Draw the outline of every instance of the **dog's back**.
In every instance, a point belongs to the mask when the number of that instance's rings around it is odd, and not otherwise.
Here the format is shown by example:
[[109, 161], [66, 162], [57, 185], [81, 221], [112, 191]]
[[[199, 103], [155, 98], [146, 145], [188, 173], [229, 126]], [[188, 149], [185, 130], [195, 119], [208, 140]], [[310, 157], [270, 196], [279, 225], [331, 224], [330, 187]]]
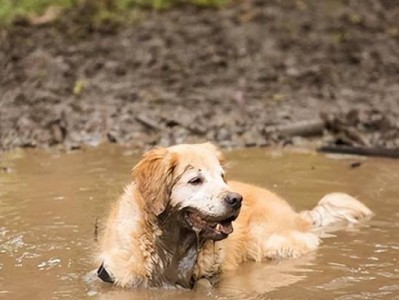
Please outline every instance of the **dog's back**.
[[[216, 261], [220, 270], [230, 270], [235, 268], [241, 263], [248, 260], [261, 261], [267, 259], [298, 257], [317, 249], [323, 232], [336, 230], [368, 220], [373, 214], [366, 206], [356, 199], [344, 193], [335, 193], [329, 194], [322, 198], [314, 209], [298, 213], [283, 199], [266, 189], [235, 181], [230, 181], [229, 184], [233, 190], [243, 195], [244, 200], [242, 209], [238, 218], [234, 223], [234, 232], [225, 240], [218, 242], [216, 247], [212, 246], [208, 249], [204, 248], [204, 252], [199, 261], [200, 269], [207, 275], [207, 270], [214, 270]], [[216, 260], [206, 257], [215, 254], [214, 248], [218, 249], [216, 253]]]

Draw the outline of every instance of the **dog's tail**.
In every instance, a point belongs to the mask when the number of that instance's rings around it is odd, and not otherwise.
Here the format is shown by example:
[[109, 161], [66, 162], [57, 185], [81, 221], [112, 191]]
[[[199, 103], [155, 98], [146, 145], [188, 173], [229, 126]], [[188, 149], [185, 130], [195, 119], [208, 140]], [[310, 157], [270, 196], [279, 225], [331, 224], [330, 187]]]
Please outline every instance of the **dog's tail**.
[[340, 193], [331, 193], [324, 196], [312, 210], [304, 211], [300, 213], [301, 217], [312, 224], [315, 230], [334, 231], [348, 225], [356, 224], [370, 219], [373, 215], [371, 210], [358, 200], [348, 194]]

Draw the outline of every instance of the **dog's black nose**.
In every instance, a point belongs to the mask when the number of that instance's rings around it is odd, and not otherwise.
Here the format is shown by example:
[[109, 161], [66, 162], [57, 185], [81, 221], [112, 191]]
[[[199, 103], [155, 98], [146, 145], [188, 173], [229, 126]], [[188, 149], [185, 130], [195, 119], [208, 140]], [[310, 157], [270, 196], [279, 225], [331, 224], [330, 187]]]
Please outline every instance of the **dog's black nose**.
[[224, 200], [229, 206], [235, 209], [239, 209], [241, 206], [242, 201], [242, 197], [240, 194], [236, 193], [229, 193], [225, 196]]

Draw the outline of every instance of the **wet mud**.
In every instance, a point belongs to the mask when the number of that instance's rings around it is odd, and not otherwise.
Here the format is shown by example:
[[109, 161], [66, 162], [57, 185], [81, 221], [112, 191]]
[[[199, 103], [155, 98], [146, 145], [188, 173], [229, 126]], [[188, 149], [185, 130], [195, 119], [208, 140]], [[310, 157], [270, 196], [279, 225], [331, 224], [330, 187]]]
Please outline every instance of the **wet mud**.
[[224, 9], [206, 9], [184, 6], [165, 11], [143, 12], [134, 24], [94, 27], [86, 23], [83, 12], [67, 14], [55, 23], [36, 26], [17, 24], [11, 29], [2, 29], [0, 36], [0, 148], [62, 146], [70, 149], [85, 144], [95, 145], [105, 141], [130, 145], [135, 148], [210, 140], [224, 147], [240, 147], [295, 144], [311, 141], [321, 145], [342, 145], [372, 147], [397, 148], [399, 143], [399, 8], [395, 1], [267, 1], [252, 0], [236, 2]]

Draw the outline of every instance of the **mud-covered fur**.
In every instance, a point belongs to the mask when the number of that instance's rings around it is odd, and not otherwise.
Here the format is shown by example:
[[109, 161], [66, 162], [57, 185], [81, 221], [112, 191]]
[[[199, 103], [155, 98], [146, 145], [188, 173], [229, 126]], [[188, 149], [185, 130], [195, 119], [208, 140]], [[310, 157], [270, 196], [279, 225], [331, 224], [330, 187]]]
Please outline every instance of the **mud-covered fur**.
[[205, 277], [209, 278], [225, 270], [234, 269], [241, 263], [248, 260], [261, 261], [265, 259], [298, 257], [318, 248], [320, 233], [337, 224], [355, 223], [368, 219], [373, 213], [360, 202], [349, 195], [337, 193], [328, 195], [320, 201], [314, 209], [297, 214], [287, 202], [268, 190], [239, 182], [231, 181], [225, 182], [222, 164], [224, 159], [221, 153], [211, 144], [179, 145], [168, 148], [156, 148], [147, 152], [133, 169], [131, 182], [126, 188], [124, 193], [112, 208], [99, 244], [98, 265], [102, 264], [116, 285], [124, 287], [157, 287], [176, 286], [191, 288], [197, 279]]

